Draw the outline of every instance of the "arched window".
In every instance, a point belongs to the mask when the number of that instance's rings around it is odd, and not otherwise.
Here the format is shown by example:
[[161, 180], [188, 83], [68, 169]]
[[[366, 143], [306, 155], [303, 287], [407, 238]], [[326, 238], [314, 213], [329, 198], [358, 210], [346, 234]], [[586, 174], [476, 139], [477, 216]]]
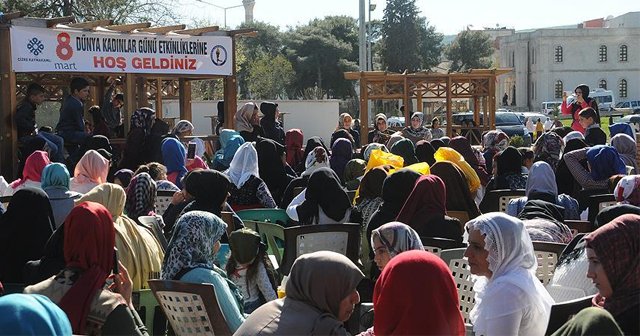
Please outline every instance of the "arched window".
[[628, 49], [627, 45], [621, 45], [619, 49], [619, 61], [622, 62], [626, 62], [628, 59]]
[[607, 81], [603, 79], [602, 78], [599, 82], [598, 87], [605, 90], [607, 89]]
[[621, 79], [619, 85], [619, 94], [620, 98], [626, 98], [627, 96], [627, 82], [625, 79]]
[[606, 62], [607, 60], [607, 48], [605, 45], [601, 45], [599, 49], [599, 62]]
[[563, 62], [563, 50], [562, 46], [556, 46], [555, 49], [555, 62]]
[[557, 80], [555, 83], [555, 98], [562, 98], [563, 88], [563, 83], [561, 80]]

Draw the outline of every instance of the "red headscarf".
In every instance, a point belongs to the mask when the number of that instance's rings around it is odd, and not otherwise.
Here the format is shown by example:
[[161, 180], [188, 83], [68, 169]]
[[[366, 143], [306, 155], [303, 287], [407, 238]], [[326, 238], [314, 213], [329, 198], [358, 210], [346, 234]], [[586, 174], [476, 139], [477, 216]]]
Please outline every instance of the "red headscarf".
[[39, 182], [41, 179], [41, 174], [46, 165], [52, 162], [49, 160], [48, 153], [44, 151], [39, 151], [34, 152], [26, 159], [24, 168], [22, 173], [23, 177], [12, 182], [10, 185], [11, 188], [15, 188], [23, 184], [28, 180]]
[[374, 325], [374, 334], [379, 335], [465, 335], [465, 327], [459, 308], [458, 295], [455, 282], [446, 264], [439, 258], [430, 252], [415, 250], [400, 253], [392, 259], [385, 267], [374, 288], [373, 301], [375, 314]]
[[304, 152], [302, 148], [304, 138], [301, 129], [291, 129], [286, 132], [285, 138], [286, 154], [286, 160], [289, 166], [293, 167], [297, 166], [300, 162], [304, 160]]
[[414, 218], [423, 218], [430, 215], [437, 214], [446, 215], [446, 191], [444, 183], [437, 175], [423, 175], [417, 180], [411, 193], [404, 204], [396, 220], [409, 225]]
[[101, 290], [113, 267], [113, 258], [115, 242], [115, 232], [112, 217], [108, 211], [103, 205], [92, 202], [83, 202], [75, 207], [70, 213], [64, 223], [64, 254], [66, 267], [79, 269], [83, 272], [79, 278], [61, 299], [59, 306], [65, 311], [71, 322], [74, 334], [83, 334], [91, 305], [97, 292]]

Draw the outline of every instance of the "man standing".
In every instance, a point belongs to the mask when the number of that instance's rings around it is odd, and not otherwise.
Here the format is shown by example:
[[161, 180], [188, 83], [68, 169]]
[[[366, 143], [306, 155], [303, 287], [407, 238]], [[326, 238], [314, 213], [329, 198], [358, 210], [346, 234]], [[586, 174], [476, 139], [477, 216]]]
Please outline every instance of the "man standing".
[[15, 119], [18, 136], [18, 141], [24, 144], [30, 141], [35, 135], [45, 140], [50, 150], [52, 160], [58, 162], [64, 162], [64, 139], [50, 132], [38, 132], [35, 117], [35, 113], [37, 106], [43, 103], [45, 99], [45, 91], [43, 87], [36, 83], [31, 83], [27, 88], [26, 97], [21, 101], [16, 110]]
[[80, 145], [84, 143], [89, 134], [85, 132], [84, 111], [84, 101], [89, 97], [89, 83], [85, 78], [76, 77], [71, 80], [70, 87], [70, 94], [65, 99], [61, 107], [59, 121], [56, 127], [57, 133], [69, 143]]
[[113, 95], [116, 85], [119, 84], [118, 80], [112, 79], [109, 87], [104, 97], [101, 108], [102, 114], [108, 127], [113, 135], [118, 138], [124, 137], [124, 128], [121, 108], [124, 104], [124, 95], [120, 93]]

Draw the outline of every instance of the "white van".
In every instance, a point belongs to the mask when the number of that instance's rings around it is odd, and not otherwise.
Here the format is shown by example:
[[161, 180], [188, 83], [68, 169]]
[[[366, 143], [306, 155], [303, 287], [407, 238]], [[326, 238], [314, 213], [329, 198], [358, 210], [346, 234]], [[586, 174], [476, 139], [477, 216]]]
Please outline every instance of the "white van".
[[559, 112], [560, 112], [559, 107], [561, 105], [562, 101], [549, 101], [547, 102], [542, 102], [541, 106], [541, 110], [543, 114], [552, 114], [557, 107]]
[[[615, 106], [615, 99], [612, 90], [606, 90], [598, 88], [589, 92], [589, 97], [595, 99], [597, 102], [599, 111], [603, 112], [604, 111], [613, 111]], [[576, 98], [574, 93], [567, 97], [567, 103], [568, 105], [574, 102]]]

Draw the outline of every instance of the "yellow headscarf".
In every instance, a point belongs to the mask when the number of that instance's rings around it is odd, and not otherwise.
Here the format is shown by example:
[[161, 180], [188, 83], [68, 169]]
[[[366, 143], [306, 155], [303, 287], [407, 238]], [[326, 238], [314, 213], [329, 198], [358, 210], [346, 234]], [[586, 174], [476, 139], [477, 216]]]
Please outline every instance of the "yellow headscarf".
[[118, 258], [127, 269], [132, 281], [132, 287], [133, 291], [149, 288], [147, 281], [150, 279], [155, 279], [159, 278], [162, 262], [164, 256], [160, 245], [154, 236], [147, 230], [125, 215], [123, 213], [126, 196], [124, 189], [118, 185], [110, 183], [104, 183], [95, 187], [75, 202], [78, 204], [87, 201], [91, 201], [99, 203], [105, 206], [112, 215], [116, 232], [116, 246], [118, 249]]
[[435, 152], [434, 157], [436, 162], [449, 161], [454, 164], [463, 171], [469, 185], [469, 188], [472, 193], [476, 192], [479, 188], [481, 184], [478, 176], [474, 169], [467, 163], [462, 155], [455, 150], [451, 148], [447, 147], [441, 147]]

